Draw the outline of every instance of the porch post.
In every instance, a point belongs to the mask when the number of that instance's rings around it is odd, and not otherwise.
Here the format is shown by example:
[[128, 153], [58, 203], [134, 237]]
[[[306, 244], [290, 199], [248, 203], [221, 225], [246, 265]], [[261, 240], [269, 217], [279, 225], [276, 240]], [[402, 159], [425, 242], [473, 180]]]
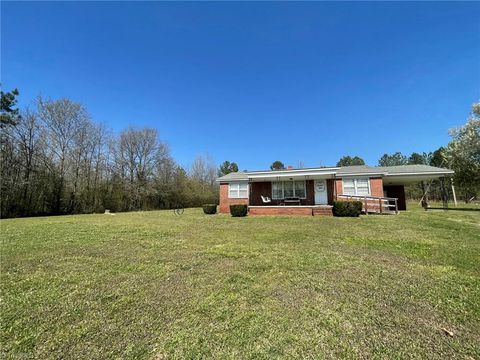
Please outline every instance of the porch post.
[[427, 210], [428, 206], [427, 193], [428, 189], [429, 188], [425, 189], [425, 185], [424, 181], [421, 182], [422, 192], [422, 197], [420, 203], [422, 207], [426, 210]]
[[444, 209], [448, 208], [448, 195], [446, 191], [445, 184], [445, 177], [443, 177], [440, 179], [441, 183], [442, 197], [443, 205]]
[[457, 207], [457, 202], [455, 190], [453, 178], [452, 176], [450, 179], [451, 180], [451, 184], [453, 199], [455, 207]]
[[247, 207], [249, 207], [251, 204], [252, 187], [252, 183], [250, 180], [248, 183], [248, 187], [249, 191], [248, 192], [249, 194], [248, 199], [248, 203]]
[[334, 175], [333, 178], [333, 189], [334, 201], [338, 201], [336, 185], [336, 175]]

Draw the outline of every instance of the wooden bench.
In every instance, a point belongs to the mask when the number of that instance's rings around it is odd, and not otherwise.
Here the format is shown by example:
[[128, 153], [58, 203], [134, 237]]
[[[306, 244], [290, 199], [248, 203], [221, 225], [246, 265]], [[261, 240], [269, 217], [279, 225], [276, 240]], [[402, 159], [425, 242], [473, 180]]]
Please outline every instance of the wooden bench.
[[282, 204], [285, 205], [301, 205], [301, 202], [299, 198], [285, 198]]

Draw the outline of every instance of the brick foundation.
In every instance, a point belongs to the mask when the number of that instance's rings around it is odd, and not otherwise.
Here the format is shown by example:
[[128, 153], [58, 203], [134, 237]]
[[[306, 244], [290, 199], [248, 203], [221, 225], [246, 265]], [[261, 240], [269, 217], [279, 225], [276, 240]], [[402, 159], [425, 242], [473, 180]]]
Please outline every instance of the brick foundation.
[[294, 215], [313, 216], [317, 215], [327, 216], [331, 216], [333, 215], [331, 207], [307, 207], [285, 206], [260, 206], [256, 207], [249, 207], [249, 215]]

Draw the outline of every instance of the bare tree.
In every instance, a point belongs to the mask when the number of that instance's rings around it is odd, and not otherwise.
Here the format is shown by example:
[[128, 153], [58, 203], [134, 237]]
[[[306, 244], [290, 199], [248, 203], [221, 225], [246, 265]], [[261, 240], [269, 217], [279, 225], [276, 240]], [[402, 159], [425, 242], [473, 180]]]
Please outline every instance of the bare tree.
[[215, 184], [215, 180], [217, 175], [216, 167], [215, 163], [211, 157], [207, 154], [208, 155], [198, 155], [194, 160], [192, 164], [190, 173], [193, 179], [194, 179], [205, 185], [212, 186]]
[[5, 126], [0, 133], [0, 140], [1, 148], [0, 152], [1, 182], [1, 213], [2, 217], [9, 214], [13, 214], [16, 215], [18, 211], [15, 201], [17, 194], [17, 185], [21, 177], [20, 166], [19, 166], [21, 159], [15, 143], [14, 130], [11, 126]]
[[107, 208], [119, 211], [170, 207], [179, 203], [189, 207], [217, 201], [218, 189], [215, 182], [216, 166], [209, 156], [200, 156], [195, 159], [189, 173], [177, 165], [170, 153], [169, 147], [160, 140], [156, 129], [146, 128], [127, 128], [114, 137], [104, 126], [93, 121], [83, 106], [68, 99], [50, 100], [38, 98], [35, 111], [25, 110], [16, 122], [4, 127], [0, 133], [1, 149], [1, 217], [43, 214], [76, 213], [98, 211]]
[[145, 205], [145, 200], [151, 193], [150, 182], [154, 178], [155, 172], [158, 169], [157, 162], [159, 158], [159, 153], [163, 150], [162, 145], [159, 140], [157, 130], [149, 128], [141, 129], [136, 129], [131, 127], [122, 131], [114, 147], [115, 169], [122, 179], [127, 179], [127, 187], [130, 192], [131, 196], [128, 202], [130, 208], [141, 207]]
[[37, 166], [38, 157], [40, 152], [41, 131], [37, 114], [27, 109], [21, 116], [17, 125], [14, 129], [15, 138], [20, 156], [19, 163], [21, 165], [23, 174], [21, 186], [23, 189], [21, 203], [22, 203], [23, 211], [29, 212], [33, 204], [31, 189], [32, 176]]
[[62, 204], [62, 199], [65, 186], [66, 177], [71, 165], [75, 166], [75, 152], [74, 148], [82, 130], [90, 120], [89, 116], [83, 106], [68, 99], [52, 100], [44, 100], [40, 97], [38, 100], [38, 110], [40, 118], [44, 125], [45, 129], [44, 143], [45, 155], [45, 164], [53, 176], [54, 182], [54, 212], [59, 213], [63, 211]]

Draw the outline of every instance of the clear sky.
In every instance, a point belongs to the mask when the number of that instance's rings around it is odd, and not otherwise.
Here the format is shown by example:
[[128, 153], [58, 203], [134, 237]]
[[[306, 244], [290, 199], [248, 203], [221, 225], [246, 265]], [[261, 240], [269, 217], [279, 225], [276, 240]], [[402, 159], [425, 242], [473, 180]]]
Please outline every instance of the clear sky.
[[39, 94], [51, 98], [68, 97], [85, 105], [95, 120], [103, 122], [116, 131], [129, 125], [155, 127], [163, 140], [169, 143], [173, 155], [180, 164], [187, 166], [197, 154], [207, 153], [218, 163], [227, 160], [238, 162], [241, 169], [265, 169], [276, 159], [295, 166], [300, 160], [307, 166], [334, 165], [343, 154], [358, 155], [374, 166], [382, 153], [400, 151], [407, 153], [433, 150], [449, 142], [448, 129], [464, 123], [472, 103], [480, 98], [480, 2], [431, 3], [373, 2], [369, 3], [257, 2], [240, 3], [68, 2], [1, 2], [1, 82], [5, 90], [17, 87], [21, 93], [21, 105], [27, 105]]

